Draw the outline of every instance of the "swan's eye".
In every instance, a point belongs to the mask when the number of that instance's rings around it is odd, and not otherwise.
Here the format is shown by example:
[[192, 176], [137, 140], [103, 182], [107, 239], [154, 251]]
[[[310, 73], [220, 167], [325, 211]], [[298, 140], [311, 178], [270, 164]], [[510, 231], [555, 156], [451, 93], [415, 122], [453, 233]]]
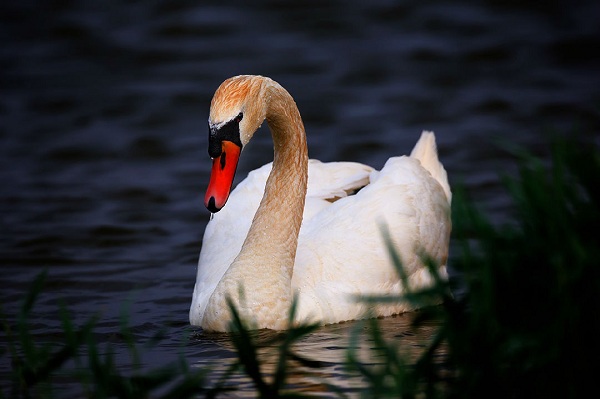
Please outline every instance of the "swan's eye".
[[241, 112], [236, 116], [235, 121], [238, 123], [240, 123], [243, 118], [243, 113]]

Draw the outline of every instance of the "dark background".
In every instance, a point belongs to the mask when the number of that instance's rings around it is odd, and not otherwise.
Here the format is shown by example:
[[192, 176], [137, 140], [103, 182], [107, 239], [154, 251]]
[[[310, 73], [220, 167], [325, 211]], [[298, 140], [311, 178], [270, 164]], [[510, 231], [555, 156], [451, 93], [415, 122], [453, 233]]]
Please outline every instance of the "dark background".
[[[493, 142], [516, 144], [543, 154], [548, 135], [581, 133], [598, 137], [600, 125], [600, 3], [591, 0], [538, 2], [500, 1], [371, 1], [126, 1], [4, 1], [0, 7], [0, 275], [2, 311], [13, 315], [35, 274], [47, 268], [49, 281], [33, 314], [36, 335], [51, 340], [60, 329], [57, 313], [59, 302], [67, 303], [79, 323], [99, 312], [101, 339], [111, 340], [119, 326], [119, 315], [126, 308], [135, 336], [141, 341], [166, 325], [168, 338], [148, 362], [155, 365], [180, 348], [193, 364], [229, 354], [200, 336], [186, 343], [187, 317], [203, 230], [209, 215], [201, 203], [210, 168], [206, 147], [209, 101], [223, 79], [238, 74], [263, 74], [280, 82], [295, 98], [307, 127], [310, 156], [324, 161], [351, 160], [381, 167], [388, 157], [408, 153], [423, 129], [436, 131], [440, 155], [453, 185], [463, 184], [499, 224], [509, 219], [508, 200], [499, 183], [499, 174], [514, 172], [514, 159]], [[272, 146], [267, 131], [257, 136], [242, 158], [237, 178], [272, 159]], [[6, 373], [8, 363], [0, 365], [0, 373]]]

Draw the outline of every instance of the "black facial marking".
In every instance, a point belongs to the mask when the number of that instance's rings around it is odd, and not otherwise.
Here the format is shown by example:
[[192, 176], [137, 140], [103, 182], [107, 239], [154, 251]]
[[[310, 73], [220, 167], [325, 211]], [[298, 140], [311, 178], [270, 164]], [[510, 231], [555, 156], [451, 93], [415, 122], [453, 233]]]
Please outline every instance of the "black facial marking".
[[239, 113], [237, 116], [219, 128], [209, 126], [209, 139], [208, 152], [211, 157], [215, 158], [221, 155], [222, 150], [221, 141], [230, 141], [237, 145], [241, 148], [242, 146], [240, 135], [239, 124], [243, 118], [243, 113]]

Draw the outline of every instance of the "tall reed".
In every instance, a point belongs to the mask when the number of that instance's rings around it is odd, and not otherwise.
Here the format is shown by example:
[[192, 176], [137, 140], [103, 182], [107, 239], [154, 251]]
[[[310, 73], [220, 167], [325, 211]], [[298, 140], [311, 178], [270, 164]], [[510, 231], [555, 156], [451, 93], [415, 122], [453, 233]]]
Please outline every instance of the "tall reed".
[[[453, 267], [460, 273], [460, 290], [467, 293], [454, 298], [447, 293], [452, 286], [437, 277], [435, 288], [410, 293], [403, 299], [423, 303], [433, 294], [443, 298], [443, 305], [416, 313], [415, 324], [432, 318], [440, 321], [439, 331], [413, 367], [399, 367], [398, 347], [402, 342], [382, 342], [375, 322], [372, 339], [382, 347], [386, 366], [367, 370], [351, 355], [348, 362], [372, 382], [366, 397], [406, 397], [481, 398], [584, 397], [595, 388], [595, 363], [599, 360], [600, 264], [600, 151], [592, 141], [557, 139], [552, 142], [550, 159], [543, 161], [523, 151], [516, 152], [519, 159], [518, 177], [504, 177], [504, 184], [513, 202], [514, 219], [498, 227], [468, 200], [463, 189], [455, 194], [453, 206], [454, 239], [460, 252], [453, 257]], [[391, 254], [400, 275], [403, 268], [391, 245]], [[446, 354], [443, 363], [434, 355], [442, 344]]]

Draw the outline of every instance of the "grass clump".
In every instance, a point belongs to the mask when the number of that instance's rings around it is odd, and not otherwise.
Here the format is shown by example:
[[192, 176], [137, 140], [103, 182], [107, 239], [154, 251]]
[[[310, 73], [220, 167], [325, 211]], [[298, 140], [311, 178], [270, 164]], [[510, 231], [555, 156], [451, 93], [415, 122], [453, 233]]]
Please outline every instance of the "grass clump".
[[[452, 266], [460, 272], [462, 296], [454, 298], [447, 294], [450, 284], [440, 279], [435, 267], [429, 267], [436, 278], [434, 290], [443, 300], [443, 305], [416, 313], [415, 324], [434, 319], [440, 322], [439, 330], [416, 363], [408, 366], [397, 355], [400, 343], [382, 342], [376, 323], [372, 330], [372, 339], [383, 360], [383, 366], [367, 369], [351, 356], [349, 363], [370, 381], [369, 397], [487, 398], [584, 397], [595, 388], [594, 365], [600, 354], [598, 313], [600, 309], [600, 233], [600, 152], [595, 145], [565, 139], [552, 142], [550, 159], [546, 162], [521, 152], [518, 177], [503, 179], [513, 201], [515, 219], [497, 227], [467, 199], [463, 190], [456, 193], [453, 205], [454, 238], [460, 248]], [[410, 293], [402, 299], [424, 303], [431, 297], [432, 289]], [[392, 247], [390, 251], [401, 276], [402, 267]], [[434, 355], [442, 344], [445, 354], [443, 362]]]
[[[423, 254], [421, 259], [435, 282], [431, 287], [414, 291], [408, 290], [398, 297], [384, 297], [374, 296], [362, 299], [374, 305], [381, 302], [401, 301], [408, 302], [421, 310], [413, 314], [412, 326], [416, 329], [427, 323], [439, 326], [430, 339], [418, 352], [417, 360], [412, 359], [415, 348], [408, 348], [402, 339], [386, 340], [380, 326], [379, 319], [373, 318], [357, 322], [356, 327], [351, 335], [349, 348], [347, 352], [347, 366], [349, 370], [357, 372], [368, 384], [361, 394], [364, 398], [386, 398], [445, 397], [443, 392], [447, 392], [449, 382], [448, 377], [448, 365], [441, 360], [440, 352], [447, 352], [447, 326], [445, 319], [448, 309], [455, 306], [448, 281], [442, 276], [435, 261]], [[400, 258], [393, 245], [388, 231], [384, 229], [383, 234], [390, 252], [392, 261], [405, 287], [409, 287], [408, 278], [403, 268]], [[362, 346], [358, 342], [364, 338], [362, 331], [366, 327], [371, 350], [370, 357], [378, 361], [374, 364], [367, 367], [356, 351]], [[442, 306], [431, 306], [441, 302]]]
[[[36, 277], [26, 297], [13, 326], [9, 323], [4, 315], [0, 314], [6, 337], [6, 346], [0, 353], [0, 358], [10, 358], [12, 369], [7, 386], [0, 385], [0, 398], [42, 398], [65, 397], [64, 392], [56, 391], [53, 383], [57, 378], [60, 382], [61, 391], [65, 389], [65, 381], [75, 387], [70, 395], [93, 398], [146, 398], [151, 397], [167, 399], [192, 397], [208, 391], [204, 388], [206, 371], [192, 371], [184, 359], [177, 363], [164, 365], [148, 370], [142, 370], [140, 363], [140, 344], [136, 343], [125, 321], [123, 321], [120, 331], [133, 363], [128, 373], [122, 373], [122, 365], [115, 363], [114, 350], [109, 347], [99, 345], [93, 333], [97, 320], [96, 316], [92, 318], [81, 327], [74, 327], [72, 317], [65, 307], [60, 308], [63, 344], [49, 342], [38, 343], [35, 336], [31, 333], [30, 314], [37, 298], [42, 291], [46, 277], [46, 271]], [[154, 344], [160, 337], [155, 337], [150, 344]]]
[[[210, 368], [191, 369], [186, 359], [182, 357], [178, 362], [158, 365], [150, 369], [142, 368], [141, 350], [149, 349], [162, 338], [158, 335], [145, 345], [136, 341], [127, 323], [127, 316], [123, 315], [119, 334], [132, 362], [128, 365], [116, 363], [114, 347], [99, 344], [94, 335], [97, 319], [93, 317], [81, 327], [74, 327], [72, 317], [64, 306], [60, 311], [64, 343], [38, 343], [29, 319], [37, 298], [42, 291], [46, 277], [46, 271], [37, 276], [28, 293], [14, 323], [9, 322], [4, 315], [0, 314], [6, 337], [6, 347], [0, 350], [0, 359], [9, 358], [12, 366], [8, 384], [4, 380], [0, 386], [0, 398], [42, 398], [67, 397], [64, 392], [56, 390], [57, 385], [62, 391], [68, 383], [72, 388], [68, 396], [95, 398], [152, 398], [173, 399], [205, 397], [211, 398], [236, 391], [237, 387], [230, 382], [242, 372], [252, 381], [258, 398], [297, 398], [304, 397], [287, 384], [292, 362], [307, 370], [321, 368], [321, 363], [294, 352], [292, 345], [318, 328], [318, 324], [304, 324], [296, 326], [292, 322], [296, 310], [295, 300], [290, 311], [290, 327], [286, 331], [272, 335], [267, 339], [259, 339], [259, 332], [243, 321], [236, 308], [230, 303], [233, 333], [227, 335], [238, 357], [215, 384], [209, 381]], [[262, 361], [259, 352], [264, 348], [277, 348], [277, 356], [274, 368]]]
[[458, 374], [453, 388], [453, 396], [468, 397], [582, 397], [593, 384], [592, 367], [599, 354], [598, 321], [600, 282], [600, 236], [598, 232], [600, 223], [600, 153], [595, 145], [562, 139], [552, 143], [550, 161], [545, 163], [527, 154], [521, 154], [519, 178], [505, 178], [505, 184], [514, 202], [516, 223], [495, 227], [479, 212], [465, 200], [457, 201], [453, 217], [461, 251], [455, 265], [462, 274], [469, 294], [449, 309], [446, 315], [446, 336], [450, 349], [449, 364]]
[[[230, 339], [237, 353], [238, 359], [232, 364], [216, 387], [215, 392], [227, 389], [227, 379], [240, 370], [246, 374], [252, 382], [259, 398], [301, 398], [305, 396], [296, 392], [287, 385], [287, 378], [290, 372], [290, 363], [293, 362], [308, 369], [317, 369], [321, 367], [321, 363], [298, 354], [293, 351], [293, 345], [317, 329], [320, 325], [313, 323], [305, 323], [297, 325], [293, 322], [296, 312], [297, 300], [293, 301], [289, 314], [287, 329], [266, 340], [258, 339], [259, 331], [251, 328], [247, 321], [242, 318], [232, 301], [227, 300], [232, 317]], [[264, 347], [269, 348], [276, 347], [278, 348], [273, 370], [266, 371], [267, 366], [260, 361], [259, 350]]]

